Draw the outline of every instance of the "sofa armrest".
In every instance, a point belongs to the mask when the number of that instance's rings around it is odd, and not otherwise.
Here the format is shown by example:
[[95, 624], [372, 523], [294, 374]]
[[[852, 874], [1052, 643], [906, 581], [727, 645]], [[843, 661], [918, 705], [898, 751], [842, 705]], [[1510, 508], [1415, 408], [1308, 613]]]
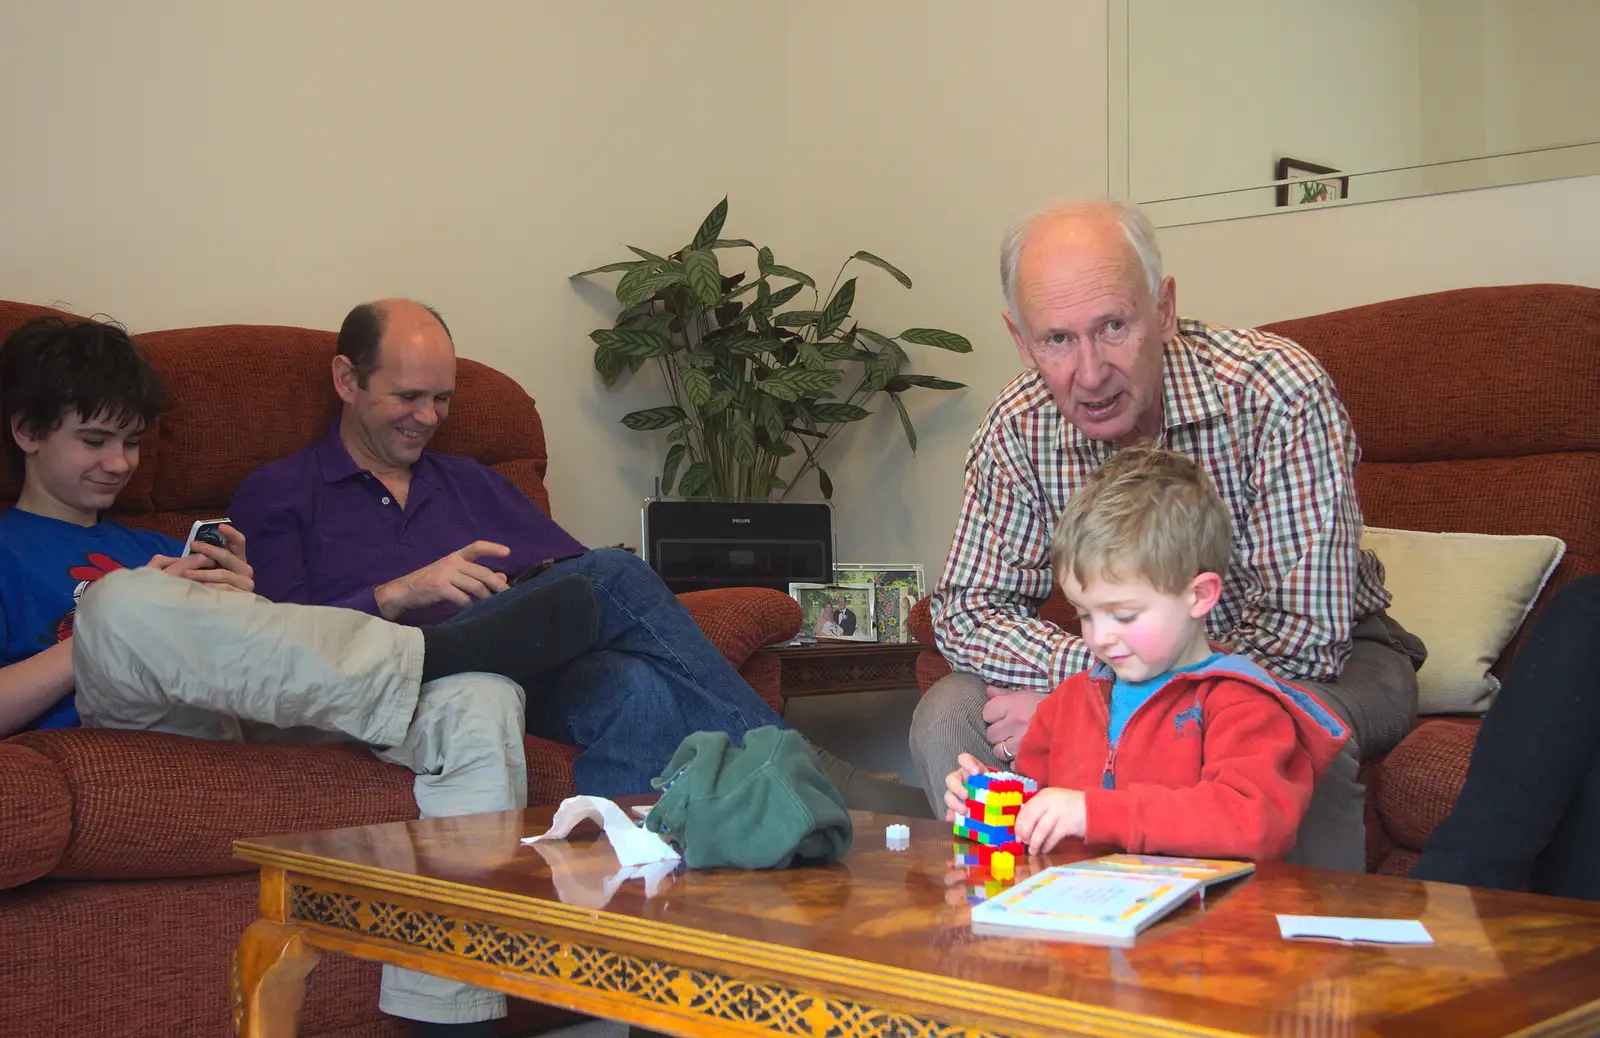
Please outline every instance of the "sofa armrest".
[[758, 648], [792, 639], [800, 630], [801, 614], [798, 604], [786, 594], [766, 588], [726, 588], [684, 593], [678, 597], [702, 631], [724, 657], [735, 667], [741, 667]]
[[1399, 848], [1420, 853], [1433, 829], [1451, 812], [1464, 782], [1480, 726], [1476, 720], [1438, 719], [1424, 722], [1405, 737], [1383, 760], [1382, 773], [1375, 799], [1383, 827]]
[[0, 889], [22, 885], [50, 873], [60, 861], [70, 842], [72, 827], [73, 800], [70, 788], [56, 763], [20, 742], [0, 742]]
[[929, 648], [936, 648], [931, 618], [931, 595], [922, 598], [914, 605], [907, 619], [907, 628], [916, 642]]

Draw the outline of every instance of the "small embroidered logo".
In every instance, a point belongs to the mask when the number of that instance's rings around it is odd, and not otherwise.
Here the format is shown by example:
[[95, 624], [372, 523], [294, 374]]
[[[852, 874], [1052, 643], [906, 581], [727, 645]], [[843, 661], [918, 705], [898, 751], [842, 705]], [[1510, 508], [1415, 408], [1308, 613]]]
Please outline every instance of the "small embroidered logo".
[[1181, 737], [1185, 732], [1187, 726], [1191, 721], [1198, 732], [1202, 727], [1202, 707], [1197, 703], [1189, 708], [1178, 713], [1174, 719], [1176, 734]]

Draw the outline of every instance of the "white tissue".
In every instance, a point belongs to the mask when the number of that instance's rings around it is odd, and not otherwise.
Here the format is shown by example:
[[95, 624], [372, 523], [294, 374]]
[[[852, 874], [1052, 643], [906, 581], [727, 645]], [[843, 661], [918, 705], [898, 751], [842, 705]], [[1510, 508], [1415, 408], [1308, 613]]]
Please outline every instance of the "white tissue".
[[618, 805], [608, 799], [592, 796], [576, 796], [565, 799], [556, 811], [551, 828], [540, 836], [524, 838], [521, 843], [530, 844], [540, 840], [565, 838], [583, 820], [592, 819], [601, 825], [621, 866], [630, 867], [679, 859], [679, 854], [657, 835], [636, 825]]

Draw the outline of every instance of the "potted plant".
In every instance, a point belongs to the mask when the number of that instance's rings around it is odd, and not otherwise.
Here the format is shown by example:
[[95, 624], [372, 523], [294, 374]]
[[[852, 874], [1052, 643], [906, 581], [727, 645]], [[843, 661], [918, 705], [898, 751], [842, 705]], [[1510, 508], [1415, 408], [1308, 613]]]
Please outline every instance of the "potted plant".
[[[839, 281], [852, 261], [878, 267], [908, 289], [912, 279], [887, 261], [860, 250], [847, 259], [825, 295], [811, 276], [776, 262], [771, 250], [744, 239], [720, 238], [728, 210], [726, 197], [708, 214], [687, 246], [663, 256], [629, 245], [636, 258], [576, 273], [573, 278], [620, 272], [614, 293], [621, 308], [613, 327], [592, 331], [595, 367], [607, 387], [654, 360], [672, 403], [631, 412], [621, 422], [636, 431], [666, 431], [669, 444], [663, 467], [661, 494], [687, 497], [762, 498], [785, 495], [814, 468], [823, 497], [831, 499], [832, 483], [819, 458], [836, 431], [873, 413], [865, 405], [881, 393], [894, 405], [912, 451], [917, 438], [903, 395], [911, 389], [955, 390], [963, 383], [907, 372], [906, 343], [966, 353], [972, 348], [964, 336], [934, 328], [912, 327], [892, 337], [861, 326], [850, 315], [856, 296], [857, 278]], [[753, 280], [743, 271], [724, 275], [719, 251], [753, 249], [756, 266]], [[810, 309], [792, 306], [802, 292], [810, 292]], [[794, 456], [785, 477], [778, 472]]]

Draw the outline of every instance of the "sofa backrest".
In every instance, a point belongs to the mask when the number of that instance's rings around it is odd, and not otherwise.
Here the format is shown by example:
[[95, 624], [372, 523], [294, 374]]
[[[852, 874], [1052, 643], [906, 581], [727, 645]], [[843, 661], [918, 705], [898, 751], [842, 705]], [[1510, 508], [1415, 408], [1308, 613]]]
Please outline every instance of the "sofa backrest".
[[[142, 443], [140, 469], [120, 496], [114, 511], [122, 521], [182, 538], [193, 519], [223, 515], [235, 489], [254, 468], [308, 446], [324, 435], [340, 409], [329, 372], [337, 335], [329, 331], [262, 325], [230, 325], [142, 333], [133, 338], [164, 380], [174, 404]], [[459, 359], [456, 398], [432, 445], [438, 450], [470, 456], [499, 470], [548, 513], [550, 509], [544, 478], [548, 462], [542, 424], [532, 398], [508, 376], [476, 361]], [[0, 301], [0, 342], [27, 319], [44, 313], [75, 318], [43, 307]], [[0, 508], [13, 504], [21, 487], [7, 465], [0, 477]]]
[[1566, 553], [1546, 592], [1576, 576], [1600, 571], [1600, 289], [1562, 285], [1525, 285], [1464, 289], [1394, 300], [1266, 326], [1302, 344], [1325, 365], [1348, 409], [1363, 452], [1356, 478], [1366, 521], [1373, 526], [1427, 531], [1554, 535], [1567, 542]]

